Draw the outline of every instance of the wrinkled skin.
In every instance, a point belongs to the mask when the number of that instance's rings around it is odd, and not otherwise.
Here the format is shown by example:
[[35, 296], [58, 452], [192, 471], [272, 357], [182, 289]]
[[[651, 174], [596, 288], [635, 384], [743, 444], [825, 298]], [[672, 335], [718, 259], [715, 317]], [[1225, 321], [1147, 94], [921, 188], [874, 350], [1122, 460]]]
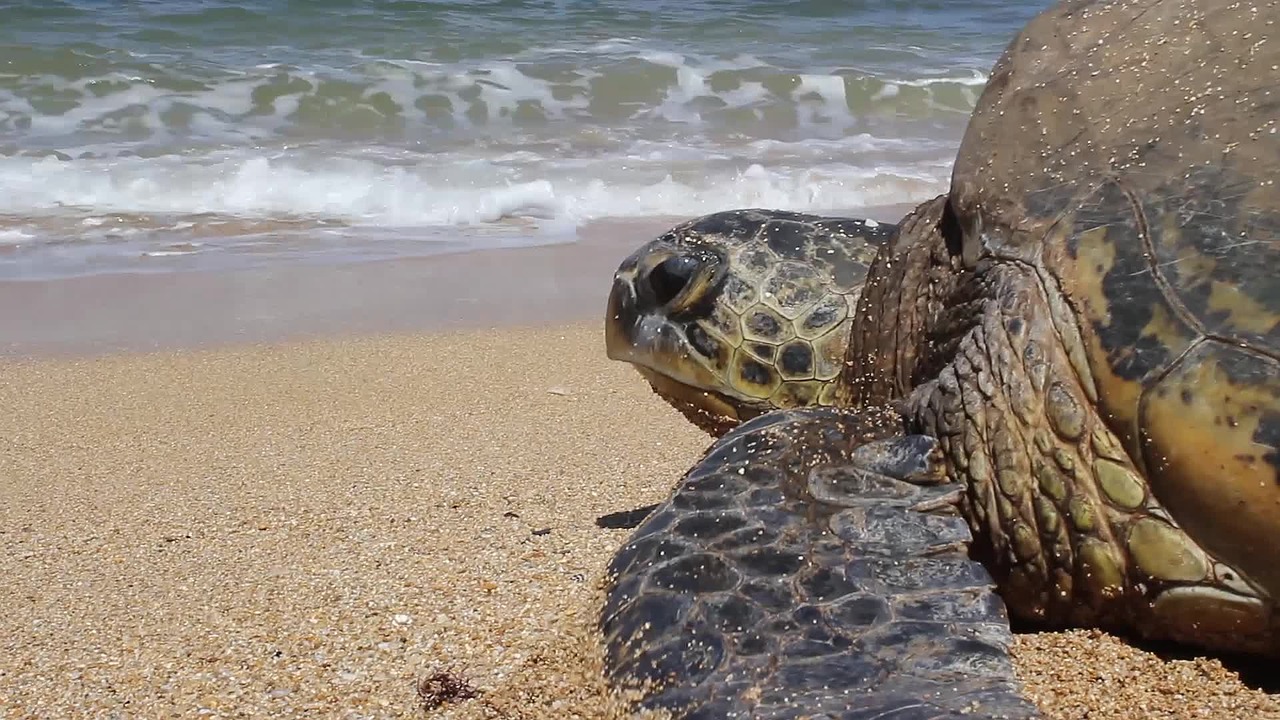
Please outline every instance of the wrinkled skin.
[[[1280, 137], [1274, 68], [1280, 65], [1277, 5], [1147, 1], [1125, 3], [1063, 2], [1033, 20], [997, 63], [960, 148], [950, 193], [920, 206], [888, 238], [859, 236], [877, 251], [860, 288], [843, 284], [835, 294], [858, 299], [843, 331], [849, 337], [841, 371], [807, 405], [843, 408], [841, 420], [811, 416], [794, 422], [865, 425], [868, 412], [877, 417], [866, 443], [922, 436], [936, 442], [946, 478], [958, 491], [950, 505], [905, 506], [883, 524], [954, 512], [968, 522], [968, 557], [981, 562], [1010, 613], [1044, 626], [1100, 626], [1213, 650], [1280, 655], [1280, 281]], [[691, 552], [739, 569], [742, 549], [724, 536], [677, 542], [678, 528], [697, 513], [734, 512], [762, 529], [803, 519], [814, 535], [791, 535], [789, 542], [832, 572], [881, 550], [908, 563], [916, 550], [846, 542], [844, 560], [824, 556], [834, 520], [861, 501], [805, 491], [822, 468], [866, 468], [851, 437], [805, 430], [805, 442], [743, 497], [778, 499], [772, 514], [746, 501], [694, 503], [699, 482], [731, 468], [711, 453], [636, 534], [671, 538], [672, 546], [647, 566], [622, 565], [610, 602], [645, 606], [650, 630], [626, 635], [605, 624], [616, 678], [641, 677], [634, 663], [668, 658], [669, 635], [707, 628], [710, 596], [693, 583], [652, 585], [654, 574]], [[663, 396], [724, 442], [768, 448], [779, 429], [735, 423], [785, 405], [743, 387], [731, 364], [711, 368], [677, 347], [655, 353], [656, 338], [722, 322], [736, 295], [713, 283], [694, 287], [677, 313], [643, 296], [648, 246], [629, 259], [618, 274], [607, 324], [610, 356], [637, 364]], [[933, 658], [951, 669], [919, 676], [968, 693], [1008, 679], [1003, 669], [981, 664], [956, 669], [987, 650], [950, 648]], [[806, 689], [787, 652], [773, 651], [776, 673], [730, 699]], [[852, 679], [862, 712], [897, 712], [904, 697], [871, 678]], [[732, 237], [703, 234], [693, 265], [714, 254], [720, 277], [739, 274]], [[717, 636], [722, 650], [707, 678], [723, 680], [754, 666], [736, 637]], [[1021, 716], [1014, 692], [1001, 690], [980, 703], [990, 715]], [[713, 707], [704, 679], [679, 685], [685, 708]], [[871, 653], [889, 651], [837, 621], [828, 630]], [[792, 581], [791, 607], [822, 606], [831, 600]], [[941, 717], [952, 711], [924, 703], [912, 717]], [[760, 553], [784, 542], [766, 533], [751, 549]], [[890, 606], [901, 601], [902, 588], [877, 591]], [[748, 597], [741, 580], [714, 593]], [[984, 623], [1004, 623], [998, 607], [975, 617]], [[816, 272], [812, 296], [832, 295]], [[652, 695], [655, 704], [677, 705], [671, 692]], [[773, 629], [776, 643], [800, 630]], [[680, 256], [684, 248], [667, 238], [667, 252]], [[917, 642], [918, 627], [895, 642]], [[936, 642], [963, 630], [950, 624]]]

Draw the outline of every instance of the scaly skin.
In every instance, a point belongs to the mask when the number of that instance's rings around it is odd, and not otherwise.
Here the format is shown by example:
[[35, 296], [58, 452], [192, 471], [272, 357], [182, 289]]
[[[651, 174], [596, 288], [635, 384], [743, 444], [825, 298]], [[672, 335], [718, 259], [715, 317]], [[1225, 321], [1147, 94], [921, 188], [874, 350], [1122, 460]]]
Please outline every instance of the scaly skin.
[[745, 420], [770, 410], [832, 404], [848, 343], [850, 321], [870, 261], [895, 226], [848, 218], [830, 218], [778, 211], [740, 210], [710, 215], [676, 227], [627, 258], [616, 273], [605, 325], [610, 358], [634, 363], [658, 393], [706, 431], [718, 436]]
[[[1088, 498], [1096, 521], [1075, 525], [1077, 553], [1085, 537], [1108, 545], [1129, 602], [1117, 622], [1141, 633], [1215, 648], [1274, 653], [1280, 648], [1275, 605], [1280, 593], [1280, 285], [1274, 270], [1280, 262], [1280, 139], [1273, 88], [1280, 59], [1278, 4], [1140, 0], [1125, 3], [1065, 2], [1034, 19], [997, 63], [958, 154], [949, 201], [960, 233], [955, 243], [964, 270], [983, 276], [998, 268], [1008, 289], [995, 289], [993, 301], [1017, 296], [1029, 341], [1046, 351], [1049, 384], [1033, 392], [1046, 414], [1029, 422], [1015, 448], [1048, 447], [1050, 438], [1069, 456], [1074, 470], [1061, 472], [1070, 498]], [[982, 333], [990, 372], [1008, 371], [991, 327]], [[1052, 425], [1055, 415], [1075, 428], [1076, 405], [1082, 408], [1085, 433], [1079, 440]]]
[[[896, 403], [902, 412], [902, 430], [938, 438], [952, 478], [964, 486], [960, 508], [975, 537], [974, 554], [988, 565], [1013, 615], [1040, 625], [1104, 627], [1221, 650], [1271, 654], [1280, 648], [1274, 617], [1277, 609], [1267, 590], [1234, 565], [1210, 554], [1186, 532], [1151, 490], [1148, 479], [1126, 451], [1124, 442], [1098, 414], [1092, 369], [1083, 350], [1086, 334], [1051, 271], [1024, 261], [986, 259], [981, 272], [969, 270], [953, 250], [964, 239], [946, 236], [958, 228], [941, 197], [909, 215], [872, 265], [855, 315], [841, 334], [850, 338], [850, 359], [835, 385], [837, 407], [865, 407]], [[697, 392], [658, 372], [662, 362], [687, 362], [681, 355], [667, 355], [642, 370], [664, 397], [682, 399]], [[660, 322], [695, 326], [705, 321], [694, 312], [671, 319], [658, 308], [647, 315], [650, 328]], [[631, 342], [624, 354], [632, 358], [642, 355], [645, 335], [612, 333], [613, 342]], [[717, 436], [732, 427], [737, 420], [704, 420], [701, 425]], [[735, 402], [729, 374], [717, 397], [728, 406]], [[700, 307], [714, 308], [720, 300], [710, 285]], [[732, 410], [736, 417], [755, 417], [761, 410], [748, 405]]]
[[[965, 487], [960, 509], [976, 537], [974, 552], [991, 571], [1012, 614], [1040, 625], [1102, 627], [1188, 643], [1215, 650], [1273, 653], [1278, 650], [1273, 601], [1231, 565], [1214, 559], [1189, 536], [1163, 506], [1092, 402], [1088, 366], [1069, 351], [1079, 347], [1080, 330], [1059, 289], [1047, 273], [1017, 262], [992, 263], [979, 274], [962, 269], [939, 271], [939, 264], [925, 260], [943, 253], [945, 238], [923, 226], [886, 265], [901, 266], [929, 262], [930, 272], [902, 272], [882, 279], [873, 273], [865, 291], [867, 318], [875, 316], [878, 306], [924, 308], [924, 320], [899, 326], [918, 327], [917, 336], [895, 334], [903, 349], [887, 378], [848, 385], [866, 393], [855, 406], [875, 401], [877, 392], [892, 397], [895, 378], [927, 375], [918, 368], [942, 367], [932, 378], [913, 387], [901, 403], [907, 430], [938, 438], [951, 475]], [[945, 286], [958, 301], [949, 305], [930, 302], [930, 291]], [[902, 277], [920, 277], [918, 284], [903, 284]]]

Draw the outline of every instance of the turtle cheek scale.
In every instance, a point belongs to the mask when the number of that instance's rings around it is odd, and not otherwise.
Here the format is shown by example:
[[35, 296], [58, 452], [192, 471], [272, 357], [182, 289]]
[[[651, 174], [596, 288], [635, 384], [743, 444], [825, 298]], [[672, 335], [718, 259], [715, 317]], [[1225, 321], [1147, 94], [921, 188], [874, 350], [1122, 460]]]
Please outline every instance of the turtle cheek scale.
[[850, 310], [861, 287], [844, 288], [837, 276], [775, 256], [765, 261], [760, 250], [731, 257], [730, 280], [717, 313], [702, 322], [721, 337], [738, 339], [725, 382], [729, 393], [751, 404], [759, 403], [778, 409], [831, 404], [852, 322]]

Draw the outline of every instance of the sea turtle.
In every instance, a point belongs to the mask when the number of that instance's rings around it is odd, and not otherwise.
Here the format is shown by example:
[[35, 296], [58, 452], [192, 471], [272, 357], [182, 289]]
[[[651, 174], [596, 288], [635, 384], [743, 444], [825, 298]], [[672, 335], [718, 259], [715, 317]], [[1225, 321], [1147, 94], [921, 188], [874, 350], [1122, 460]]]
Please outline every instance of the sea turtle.
[[1033, 19], [997, 60], [961, 143], [948, 194], [923, 203], [895, 227], [766, 211], [721, 212], [675, 228], [627, 258], [616, 273], [606, 323], [608, 354], [637, 366], [656, 391], [719, 439], [616, 554], [602, 616], [607, 671], [617, 683], [649, 682], [641, 703], [688, 717], [1035, 717], [1036, 711], [1020, 694], [1008, 660], [1009, 616], [1042, 626], [1091, 626], [1218, 651], [1280, 656], [1280, 90], [1280, 10], [1275, 2], [1074, 0], [1060, 3]]

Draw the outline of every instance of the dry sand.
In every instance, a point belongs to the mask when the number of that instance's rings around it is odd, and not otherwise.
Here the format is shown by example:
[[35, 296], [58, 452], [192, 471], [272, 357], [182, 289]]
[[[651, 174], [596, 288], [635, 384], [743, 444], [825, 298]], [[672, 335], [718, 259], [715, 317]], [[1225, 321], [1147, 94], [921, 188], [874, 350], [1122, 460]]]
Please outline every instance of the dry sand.
[[[0, 370], [0, 716], [7, 718], [158, 717], [299, 717], [606, 718], [622, 714], [602, 686], [592, 623], [602, 569], [627, 532], [596, 529], [595, 516], [660, 500], [708, 441], [648, 393], [632, 370], [603, 359], [598, 323], [553, 328], [319, 341], [252, 348], [5, 362]], [[1024, 635], [1017, 644], [1019, 667], [1030, 691], [1055, 718], [1280, 718], [1280, 697], [1252, 689], [1216, 660], [1166, 661], [1100, 634]], [[422, 678], [450, 668], [479, 690], [477, 697], [425, 711], [415, 688]]]

